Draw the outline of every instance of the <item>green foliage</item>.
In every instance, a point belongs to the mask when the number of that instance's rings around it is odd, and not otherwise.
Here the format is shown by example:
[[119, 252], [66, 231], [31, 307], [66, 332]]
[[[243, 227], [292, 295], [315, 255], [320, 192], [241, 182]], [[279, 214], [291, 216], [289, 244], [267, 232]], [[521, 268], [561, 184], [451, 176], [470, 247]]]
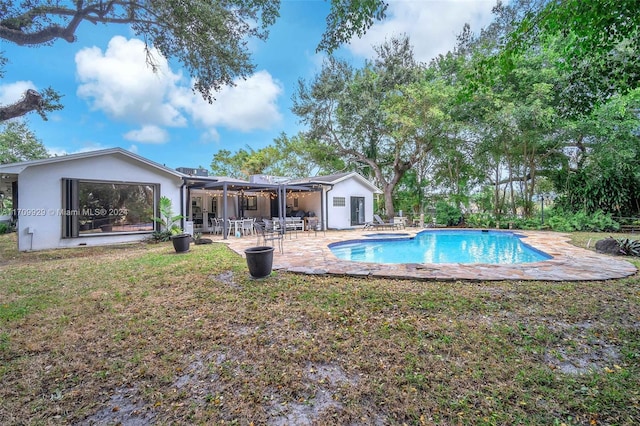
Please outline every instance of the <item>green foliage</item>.
[[354, 35], [360, 37], [371, 27], [375, 20], [382, 20], [385, 16], [385, 12], [388, 5], [384, 0], [354, 0], [350, 1], [336, 0], [331, 0], [331, 12], [327, 18], [327, 27], [318, 46], [318, 51], [325, 51], [330, 54], [342, 44], [349, 41]]
[[541, 228], [541, 217], [533, 216], [529, 218], [515, 218], [509, 221], [509, 222], [513, 223], [513, 228], [515, 229], [532, 230], [536, 230]]
[[574, 213], [565, 211], [559, 208], [549, 209], [549, 217], [547, 222], [551, 229], [561, 232], [588, 231], [596, 232], [617, 231], [620, 227], [618, 223], [612, 219], [611, 214], [600, 211], [593, 213], [589, 213], [585, 211], [579, 211]]
[[148, 241], [153, 243], [164, 242], [170, 241], [172, 234], [172, 232], [167, 230], [163, 230], [159, 231], [155, 231], [148, 237]]
[[437, 100], [447, 99], [440, 83], [424, 79], [424, 68], [414, 57], [412, 45], [406, 36], [395, 36], [379, 46], [375, 46], [376, 58], [366, 63], [362, 69], [356, 70], [346, 62], [331, 57], [324, 63], [320, 72], [310, 84], [300, 80], [292, 110], [309, 129], [305, 137], [322, 143], [327, 151], [336, 153], [367, 177], [373, 177], [384, 193], [386, 214], [393, 217], [395, 210], [392, 197], [395, 187], [404, 174], [424, 158], [433, 148], [435, 131], [441, 130], [439, 126], [444, 119]]
[[436, 219], [437, 223], [449, 226], [454, 226], [460, 224], [463, 219], [461, 211], [458, 207], [451, 205], [444, 201], [439, 201], [436, 205]]
[[425, 188], [427, 183], [425, 179], [419, 179], [419, 177], [416, 170], [409, 170], [404, 176], [396, 188], [394, 196], [395, 202], [395, 206], [397, 210], [402, 210], [406, 215], [411, 214], [418, 215], [422, 212], [422, 208], [424, 201]]
[[30, 160], [46, 158], [49, 157], [48, 151], [43, 144], [29, 128], [25, 122], [11, 121], [0, 125], [0, 164], [5, 164]]
[[315, 140], [307, 138], [303, 133], [290, 137], [283, 133], [274, 140], [274, 144], [257, 150], [247, 146], [247, 149], [239, 149], [235, 154], [228, 150], [219, 150], [213, 157], [211, 164], [211, 169], [214, 175], [231, 177], [243, 179], [248, 179], [250, 175], [259, 174], [297, 178], [312, 176], [316, 174], [330, 174], [340, 170], [345, 170], [346, 166], [344, 160], [335, 151], [327, 150], [325, 145], [319, 143]]
[[636, 216], [640, 211], [640, 139], [637, 133], [640, 123], [637, 112], [640, 107], [640, 89], [636, 89], [624, 96], [614, 96], [576, 124], [573, 137], [579, 141], [578, 167], [570, 168], [568, 163], [551, 175], [557, 190], [562, 194], [556, 202], [565, 209], [572, 211], [586, 210], [591, 213], [600, 210], [622, 216]]
[[472, 213], [465, 216], [465, 223], [469, 226], [475, 228], [491, 228], [495, 227], [496, 221], [492, 214], [484, 212], [478, 213]]
[[514, 7], [532, 11], [523, 16], [519, 16], [514, 30], [509, 32], [506, 44], [497, 57], [499, 63], [503, 64], [503, 70], [510, 71], [518, 56], [531, 49], [548, 48], [550, 44], [559, 38], [563, 41], [562, 59], [551, 64], [565, 74], [572, 85], [566, 88], [567, 99], [573, 111], [568, 112], [573, 115], [587, 113], [592, 109], [615, 93], [624, 93], [637, 86], [640, 63], [637, 53], [640, 49], [640, 20], [637, 10], [638, 4], [636, 0], [598, 0], [594, 1], [572, 0], [538, 2], [539, 8], [525, 8], [527, 1], [523, 0], [515, 3]]
[[8, 233], [12, 231], [12, 229], [10, 225], [4, 222], [0, 222], [0, 234], [3, 234]]
[[171, 199], [163, 195], [160, 199], [159, 205], [160, 217], [153, 218], [153, 221], [160, 224], [162, 226], [163, 230], [168, 232], [172, 235], [180, 234], [182, 230], [179, 225], [178, 222], [184, 218], [182, 215], [175, 215], [173, 212]]
[[640, 240], [631, 240], [626, 238], [624, 239], [617, 239], [618, 245], [619, 243], [621, 253], [630, 256], [640, 256]]

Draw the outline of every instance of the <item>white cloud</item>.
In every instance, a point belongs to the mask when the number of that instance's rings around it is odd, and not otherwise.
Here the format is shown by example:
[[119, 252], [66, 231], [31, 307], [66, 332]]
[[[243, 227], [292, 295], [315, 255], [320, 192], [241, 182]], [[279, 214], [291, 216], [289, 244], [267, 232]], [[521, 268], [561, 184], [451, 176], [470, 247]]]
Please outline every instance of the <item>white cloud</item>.
[[136, 142], [145, 143], [159, 144], [167, 142], [169, 138], [167, 131], [157, 126], [153, 125], [145, 125], [140, 129], [127, 132], [124, 136], [125, 139]]
[[401, 1], [390, 1], [386, 20], [375, 23], [361, 39], [354, 38], [347, 47], [353, 54], [367, 58], [375, 58], [375, 53], [372, 47], [380, 45], [393, 36], [407, 34], [413, 47], [416, 59], [423, 62], [428, 62], [439, 54], [443, 54], [455, 47], [456, 43], [456, 37], [462, 30], [464, 23], [470, 23], [472, 32], [477, 33], [492, 20], [491, 10], [495, 4], [495, 0], [405, 0]]
[[220, 142], [220, 135], [216, 129], [214, 128], [210, 128], [207, 132], [203, 133], [200, 137], [200, 142], [206, 144], [212, 142]]
[[214, 93], [215, 101], [210, 105], [181, 78], [181, 74], [173, 72], [165, 58], [155, 49], [151, 50], [158, 63], [158, 70], [155, 74], [145, 63], [144, 43], [137, 39], [126, 39], [120, 35], [112, 38], [104, 52], [98, 47], [81, 49], [76, 55], [77, 74], [79, 82], [78, 96], [88, 101], [93, 109], [103, 111], [113, 119], [138, 125], [140, 129], [131, 131], [125, 134], [126, 139], [142, 143], [163, 143], [169, 139], [168, 133], [161, 128], [169, 126], [187, 126], [189, 121], [204, 127], [206, 138], [215, 140], [219, 138], [218, 128], [245, 131], [269, 128], [283, 119], [276, 102], [283, 91], [280, 83], [264, 70], [249, 76], [246, 80], [236, 79], [234, 87], [225, 87], [219, 92]]
[[93, 108], [103, 111], [112, 118], [136, 123], [169, 126], [186, 126], [186, 120], [178, 110], [167, 101], [168, 96], [174, 89], [181, 77], [171, 71], [165, 58], [155, 49], [150, 50], [158, 64], [158, 69], [155, 73], [146, 63], [145, 58], [144, 43], [137, 39], [128, 40], [120, 36], [114, 36], [104, 53], [98, 47], [84, 48], [76, 54], [77, 73], [80, 85], [77, 91], [79, 97], [88, 100]]
[[29, 89], [37, 90], [34, 84], [30, 81], [18, 81], [13, 83], [2, 85], [0, 85], [0, 105], [8, 105], [20, 101], [24, 93]]
[[133, 153], [138, 153], [138, 149], [137, 145], [133, 144], [128, 148], [127, 149], [127, 150]]
[[216, 99], [211, 105], [198, 96], [194, 96], [190, 93], [190, 89], [184, 88], [174, 94], [173, 102], [190, 114], [195, 122], [207, 127], [224, 127], [228, 129], [238, 130], [246, 132], [257, 129], [267, 129], [281, 120], [282, 116], [278, 109], [277, 100], [279, 96], [283, 91], [281, 84], [263, 69], [244, 80], [236, 78], [234, 87], [225, 87], [219, 92], [214, 94]]

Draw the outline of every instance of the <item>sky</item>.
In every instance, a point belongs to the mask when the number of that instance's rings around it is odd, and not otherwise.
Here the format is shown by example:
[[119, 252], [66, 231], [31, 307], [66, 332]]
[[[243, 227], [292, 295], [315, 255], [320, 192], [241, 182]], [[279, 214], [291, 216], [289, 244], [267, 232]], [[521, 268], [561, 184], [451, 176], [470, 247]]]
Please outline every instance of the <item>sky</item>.
[[[56, 41], [52, 46], [22, 47], [1, 40], [0, 49], [9, 60], [0, 83], [0, 105], [17, 102], [27, 88], [41, 90], [50, 86], [61, 94], [64, 109], [49, 113], [47, 122], [34, 112], [26, 116], [27, 123], [53, 156], [107, 148], [120, 147], [169, 167], [209, 167], [214, 154], [222, 148], [233, 152], [249, 148], [257, 150], [269, 145], [282, 133], [292, 136], [305, 129], [290, 109], [298, 80], [312, 81], [319, 72], [326, 54], [315, 52], [324, 30], [330, 4], [322, 0], [281, 0], [280, 16], [266, 41], [250, 40], [249, 47], [256, 71], [245, 80], [239, 79], [234, 87], [226, 87], [216, 94], [216, 102], [209, 104], [191, 90], [191, 78], [176, 60], [160, 58], [160, 70], [155, 73], [145, 64], [144, 43], [125, 25], [97, 26], [84, 21], [78, 29], [76, 42]], [[425, 62], [452, 49], [464, 24], [469, 23], [473, 32], [478, 32], [491, 21], [495, 0], [390, 0], [386, 19], [378, 22], [361, 38], [354, 38], [334, 54], [358, 66], [375, 57], [373, 48], [393, 36], [408, 34], [417, 60]]]

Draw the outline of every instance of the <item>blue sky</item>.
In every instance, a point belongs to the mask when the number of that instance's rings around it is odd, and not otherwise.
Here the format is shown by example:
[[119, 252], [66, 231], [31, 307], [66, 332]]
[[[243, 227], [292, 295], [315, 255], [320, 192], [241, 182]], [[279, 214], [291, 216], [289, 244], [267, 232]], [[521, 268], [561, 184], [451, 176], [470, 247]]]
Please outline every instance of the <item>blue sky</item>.
[[[95, 26], [86, 22], [80, 26], [76, 43], [57, 41], [54, 45], [34, 48], [19, 47], [1, 40], [0, 49], [10, 61], [0, 82], [0, 105], [15, 102], [27, 88], [41, 89], [51, 86], [63, 95], [64, 109], [50, 114], [47, 122], [34, 113], [27, 116], [29, 126], [52, 154], [59, 155], [119, 146], [169, 167], [209, 167], [213, 155], [220, 149], [235, 151], [248, 146], [257, 150], [270, 144], [283, 132], [293, 136], [302, 128], [290, 110], [292, 97], [299, 77], [310, 81], [320, 70], [324, 55], [315, 53], [315, 49], [324, 30], [329, 4], [321, 0], [282, 0], [279, 21], [271, 28], [268, 41], [251, 40], [250, 47], [256, 70], [249, 78], [221, 91], [213, 105], [206, 104], [198, 94], [192, 94], [190, 78], [177, 61], [162, 60], [161, 70], [155, 74], [145, 65], [142, 42], [125, 26]], [[354, 39], [335, 54], [358, 65], [374, 56], [372, 46], [380, 44], [393, 35], [409, 34], [417, 59], [427, 62], [438, 54], [450, 50], [455, 44], [455, 38], [467, 21], [475, 33], [491, 21], [491, 9], [496, 1], [473, 0], [390, 0], [387, 19], [375, 24], [362, 39]]]

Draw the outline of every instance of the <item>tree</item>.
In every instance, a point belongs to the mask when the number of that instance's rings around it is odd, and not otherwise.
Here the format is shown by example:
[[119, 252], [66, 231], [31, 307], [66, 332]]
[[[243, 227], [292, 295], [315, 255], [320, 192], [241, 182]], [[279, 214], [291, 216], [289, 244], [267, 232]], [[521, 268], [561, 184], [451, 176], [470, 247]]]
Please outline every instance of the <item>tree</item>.
[[637, 54], [640, 49], [640, 18], [637, 0], [548, 0], [534, 2], [517, 22], [513, 31], [505, 38], [506, 42], [497, 57], [506, 71], [512, 70], [514, 59], [531, 48], [544, 48], [550, 43], [555, 43], [558, 36], [564, 40], [562, 59], [553, 65], [569, 75], [568, 85], [564, 87], [565, 115], [587, 114], [616, 93], [623, 94], [638, 87], [640, 79], [640, 60]]
[[624, 95], [616, 95], [604, 104], [596, 108], [589, 116], [577, 123], [574, 129], [576, 144], [573, 157], [566, 160], [562, 168], [555, 171], [553, 176], [556, 189], [561, 195], [555, 203], [571, 212], [584, 211], [591, 214], [599, 210], [619, 216], [637, 216], [640, 212], [640, 139], [638, 132], [640, 125], [640, 89], [636, 89]]
[[275, 176], [283, 176], [293, 178], [300, 178], [312, 176], [316, 174], [329, 174], [345, 168], [345, 163], [336, 153], [328, 151], [325, 146], [306, 138], [302, 133], [290, 138], [284, 133], [274, 140], [274, 144], [258, 150], [247, 147], [247, 149], [240, 149], [234, 154], [227, 150], [219, 150], [213, 157], [211, 165], [214, 174], [244, 179], [248, 179], [251, 174], [265, 174]]
[[[76, 40], [76, 31], [83, 22], [94, 24], [126, 24], [150, 46], [157, 48], [165, 57], [178, 59], [194, 79], [194, 89], [210, 102], [214, 99], [214, 92], [226, 85], [232, 85], [235, 77], [247, 77], [254, 69], [247, 46], [248, 39], [254, 37], [264, 40], [268, 35], [268, 27], [274, 23], [279, 14], [280, 0], [228, 0], [223, 2], [199, 0], [188, 1], [174, 0], [82, 0], [74, 1], [34, 0], [27, 1], [7, 0], [0, 5], [0, 38], [21, 46], [36, 46], [49, 45], [59, 39], [72, 43]], [[375, 20], [383, 18], [386, 5], [382, 0], [331, 0], [331, 13], [327, 19], [328, 27], [318, 48], [331, 51], [354, 34], [363, 34]], [[6, 120], [35, 110], [43, 114], [59, 105], [56, 93], [47, 88], [42, 94], [30, 93], [15, 105], [0, 107], [0, 120]], [[154, 70], [157, 64], [147, 48], [147, 62]]]
[[5, 164], [30, 160], [48, 158], [49, 154], [42, 143], [28, 127], [24, 122], [11, 121], [2, 125], [2, 130], [0, 133], [0, 164]]
[[[306, 138], [320, 142], [330, 150], [344, 157], [345, 161], [354, 163], [360, 172], [375, 179], [384, 191], [386, 215], [395, 214], [393, 202], [393, 191], [405, 172], [417, 162], [422, 154], [422, 147], [418, 146], [422, 139], [399, 139], [400, 133], [395, 133], [402, 124], [391, 117], [392, 99], [397, 99], [403, 88], [419, 80], [422, 74], [423, 66], [415, 61], [412, 47], [407, 36], [393, 38], [375, 48], [378, 57], [359, 70], [355, 70], [345, 62], [331, 57], [324, 63], [321, 71], [310, 85], [300, 79], [292, 110], [308, 128]], [[387, 109], [383, 106], [385, 102], [389, 103]], [[410, 137], [408, 133], [402, 136]]]
[[272, 150], [271, 161], [265, 172], [272, 175], [296, 178], [302, 178], [317, 175], [324, 175], [333, 173], [344, 170], [348, 167], [341, 156], [335, 152], [327, 150], [326, 146], [315, 140], [307, 138], [304, 133], [300, 133], [291, 137], [282, 134], [274, 140], [274, 145], [266, 148]]
[[250, 175], [261, 174], [268, 165], [270, 161], [266, 155], [266, 150], [255, 151], [250, 146], [246, 149], [239, 149], [237, 153], [233, 154], [228, 150], [220, 150], [214, 155], [211, 166], [214, 175], [225, 176], [241, 179], [248, 179]]

